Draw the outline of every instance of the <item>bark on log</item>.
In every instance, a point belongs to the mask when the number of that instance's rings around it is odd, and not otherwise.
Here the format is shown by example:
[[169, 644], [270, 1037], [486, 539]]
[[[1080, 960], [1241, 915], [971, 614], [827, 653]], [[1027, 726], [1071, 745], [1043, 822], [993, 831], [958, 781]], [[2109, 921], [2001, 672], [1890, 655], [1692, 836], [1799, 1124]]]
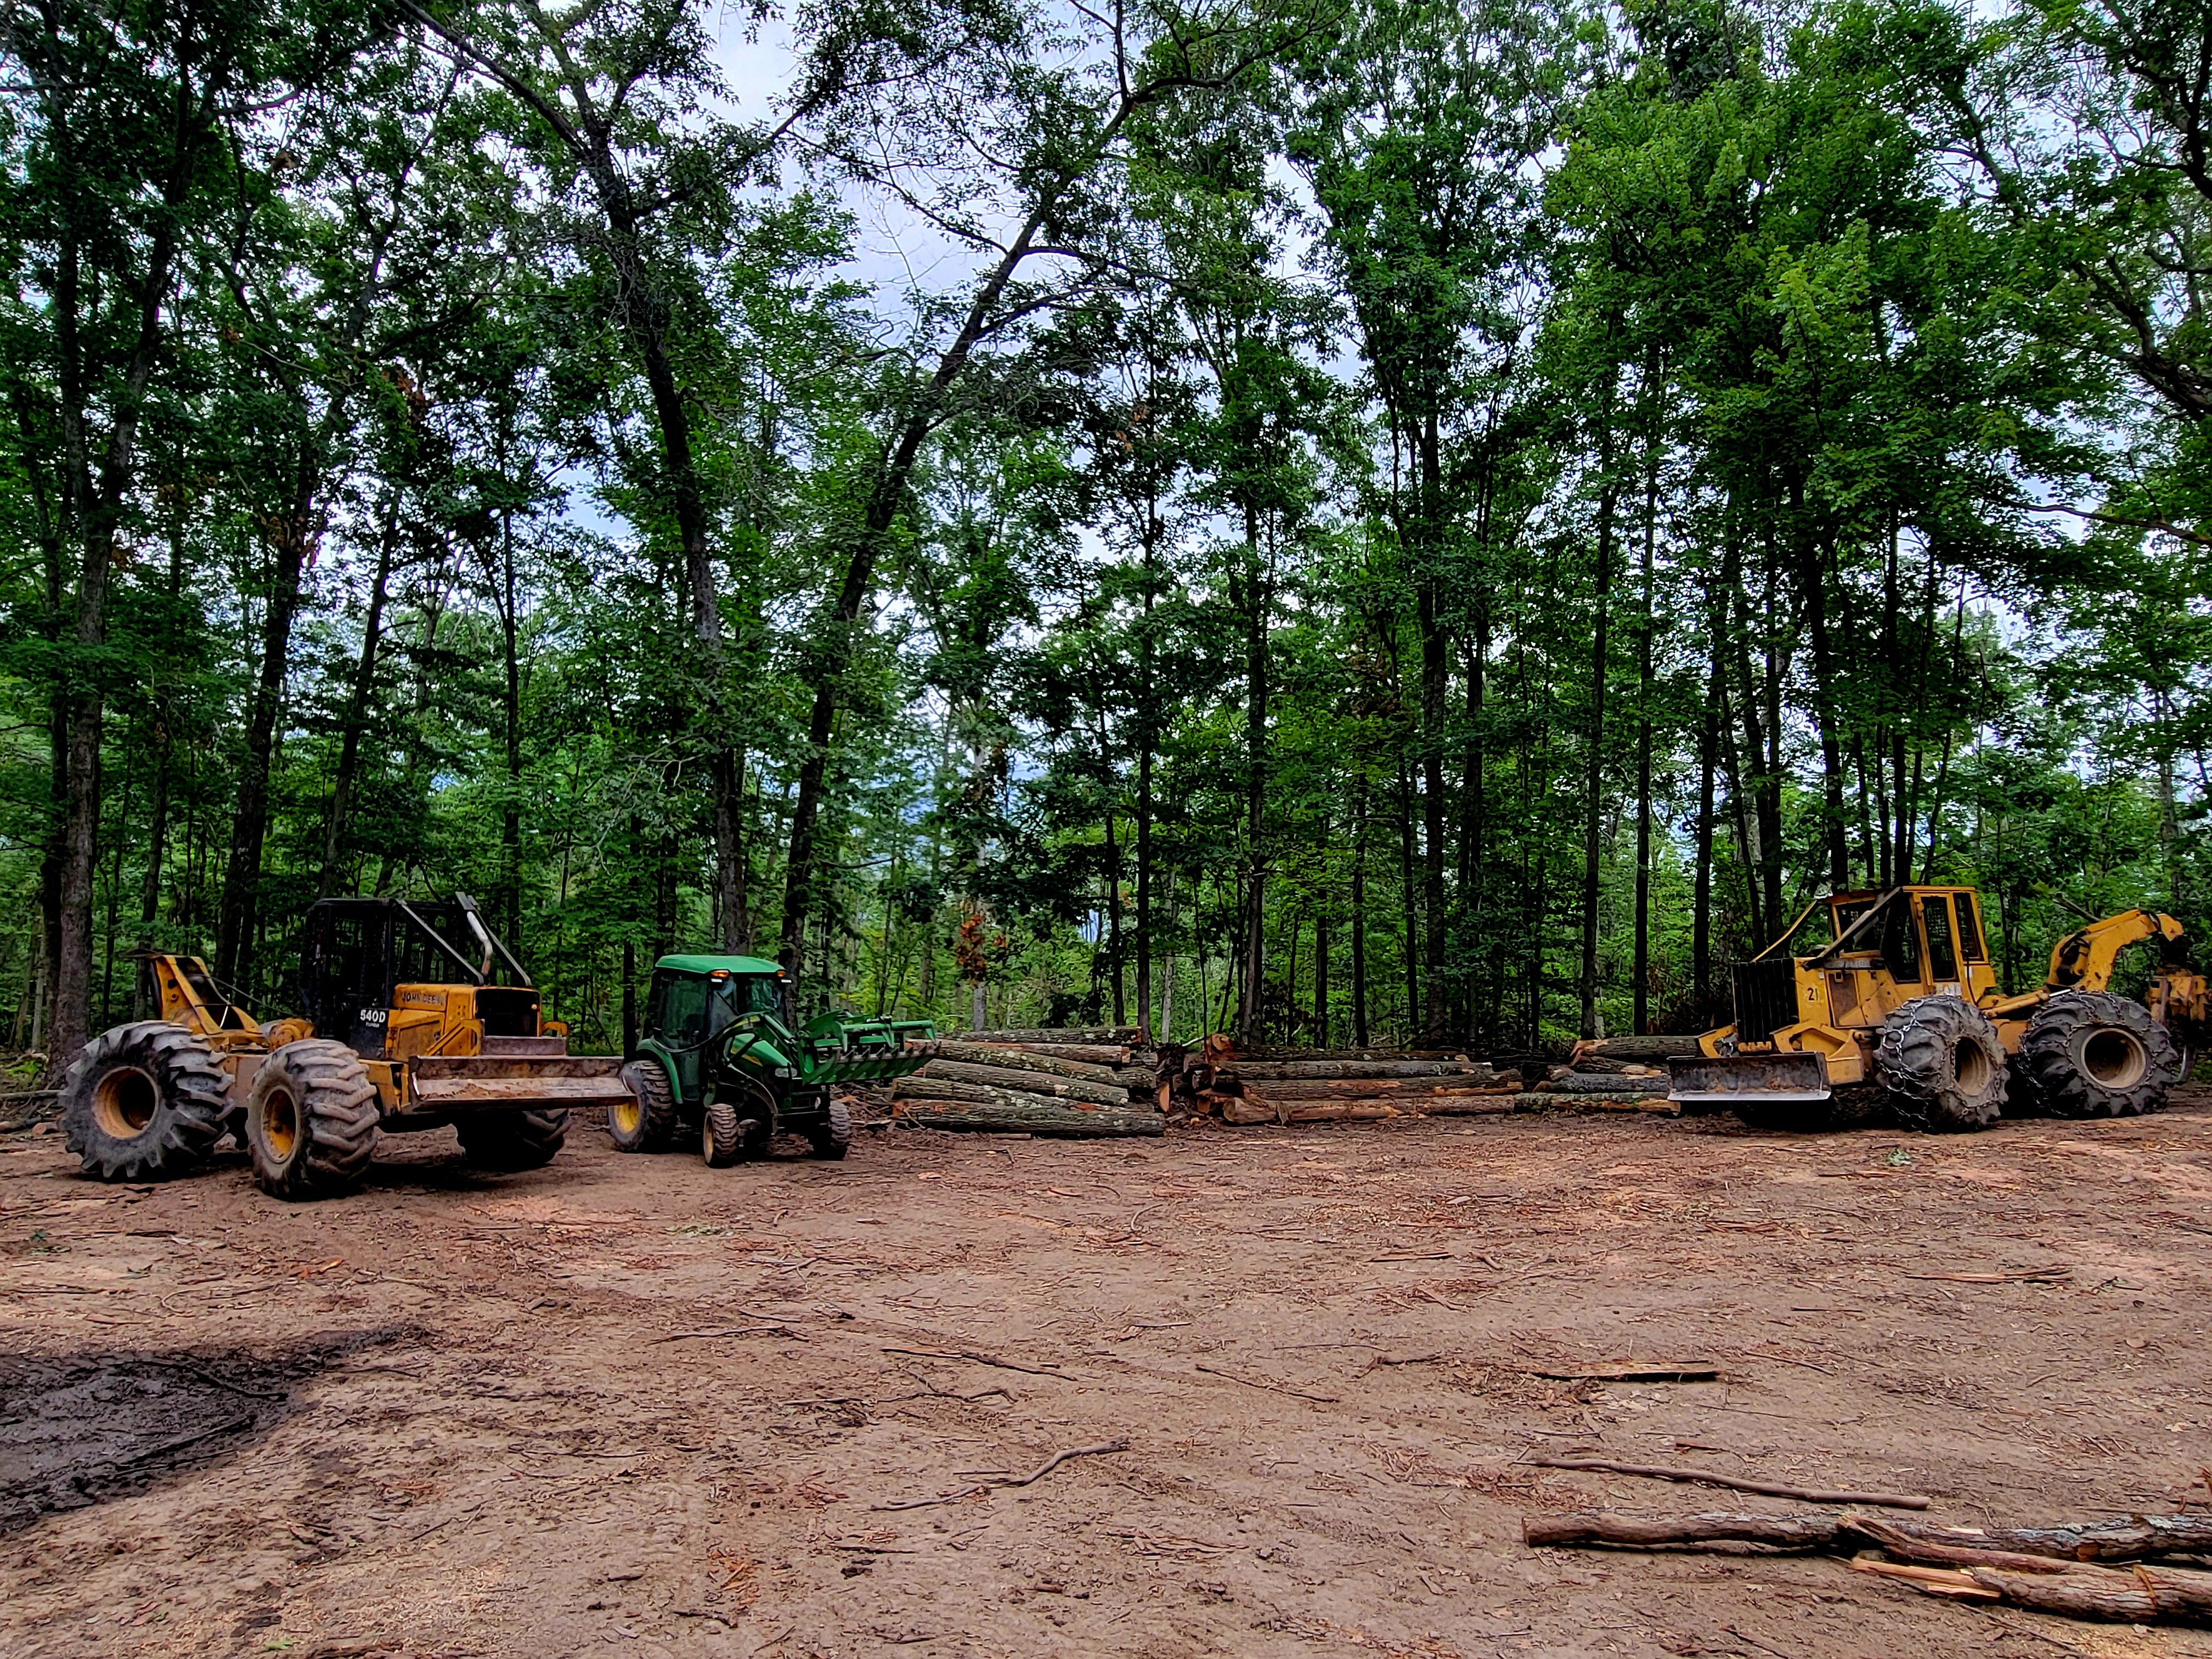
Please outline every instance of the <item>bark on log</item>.
[[1251, 1091], [1240, 1096], [1209, 1091], [1199, 1097], [1201, 1102], [1217, 1110], [1224, 1123], [1238, 1125], [1379, 1121], [1386, 1118], [1510, 1113], [1514, 1109], [1516, 1096], [1495, 1092], [1318, 1100], [1304, 1099], [1276, 1101]]
[[977, 1044], [957, 1040], [939, 1040], [925, 1046], [925, 1051], [947, 1060], [983, 1066], [1040, 1073], [1053, 1077], [1079, 1079], [1109, 1085], [1119, 1082], [1113, 1066], [1056, 1059], [1011, 1048]]
[[1663, 1095], [1643, 1096], [1589, 1094], [1558, 1091], [1547, 1084], [1522, 1091], [1517, 1097], [1518, 1109], [1531, 1111], [1545, 1109], [1585, 1110], [1632, 1110], [1680, 1116], [1680, 1103], [1667, 1099]]
[[1571, 1073], [1566, 1076], [1547, 1080], [1546, 1086], [1549, 1091], [1562, 1093], [1586, 1093], [1629, 1097], [1667, 1094], [1671, 1085], [1666, 1075], [1644, 1078], [1577, 1073]]
[[923, 1067], [921, 1075], [988, 1085], [1005, 1091], [1126, 1107], [1131, 1102], [1127, 1087], [1112, 1083], [1098, 1083], [1012, 1068], [971, 1064], [934, 1058]]
[[1427, 1097], [1520, 1093], [1522, 1085], [1517, 1077], [1501, 1079], [1469, 1075], [1441, 1078], [1254, 1080], [1239, 1074], [1237, 1079], [1246, 1097], [1282, 1101], [1346, 1098], [1377, 1098], [1417, 1100]]
[[[895, 1081], [890, 1091], [893, 1101], [913, 1098], [963, 1102], [984, 1104], [994, 1103], [1002, 1091], [987, 1086], [915, 1074]], [[1045, 1097], [1024, 1097], [1042, 1099]]]
[[1694, 1036], [1625, 1036], [1596, 1040], [1588, 1051], [1611, 1058], [1626, 1060], [1694, 1054], [1698, 1051], [1698, 1038]]
[[2167, 1554], [2195, 1554], [2212, 1552], [2212, 1515], [2138, 1517], [2045, 1528], [2000, 1528], [1971, 1530], [1887, 1517], [1883, 1523], [1915, 1540], [2085, 1562], [2133, 1561]]
[[1148, 1107], [1091, 1108], [1060, 1103], [1036, 1096], [994, 1091], [999, 1097], [990, 1103], [908, 1097], [899, 1098], [893, 1106], [894, 1121], [912, 1126], [951, 1130], [999, 1130], [1066, 1137], [1155, 1136], [1164, 1133], [1164, 1119]]
[[[1038, 1043], [1020, 1042], [981, 1044], [995, 1049], [1011, 1049], [1049, 1058], [1105, 1066], [1121, 1066], [1131, 1062], [1133, 1050], [1131, 1044]], [[955, 1036], [952, 1040], [973, 1042], [973, 1038]]]
[[1277, 1045], [1232, 1046], [1219, 1056], [1223, 1063], [1241, 1066], [1247, 1062], [1273, 1063], [1282, 1062], [1355, 1061], [1466, 1060], [1469, 1058], [1463, 1051], [1453, 1049], [1368, 1048], [1311, 1048]]
[[1523, 1516], [1523, 1542], [1531, 1547], [1614, 1546], [1634, 1548], [1722, 1542], [1750, 1542], [1803, 1551], [1826, 1551], [1838, 1547], [1839, 1524], [1836, 1517], [1826, 1516], [1775, 1516], [1740, 1514], [1711, 1514], [1662, 1517], [1633, 1516], [1603, 1511]]
[[1023, 1028], [952, 1033], [962, 1042], [994, 1045], [1036, 1044], [1050, 1045], [1124, 1045], [1145, 1042], [1145, 1034], [1139, 1027], [1098, 1027], [1095, 1028]]
[[1486, 1063], [1458, 1060], [1314, 1060], [1253, 1062], [1239, 1059], [1223, 1062], [1220, 1068], [1246, 1080], [1407, 1079], [1454, 1075], [1494, 1076], [1493, 1069]]

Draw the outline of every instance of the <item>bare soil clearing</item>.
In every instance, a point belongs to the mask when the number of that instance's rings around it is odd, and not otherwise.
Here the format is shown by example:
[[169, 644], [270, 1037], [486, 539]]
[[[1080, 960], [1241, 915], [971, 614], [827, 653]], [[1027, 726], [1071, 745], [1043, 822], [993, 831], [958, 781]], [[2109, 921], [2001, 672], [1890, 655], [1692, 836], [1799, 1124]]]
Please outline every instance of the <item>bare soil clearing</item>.
[[[1928, 1518], [1968, 1525], [2071, 1520], [2205, 1501], [2212, 1449], [2212, 1090], [2193, 1089], [2162, 1116], [2112, 1122], [2014, 1121], [1977, 1137], [1759, 1135], [1721, 1118], [1529, 1116], [1190, 1132], [1155, 1141], [1051, 1142], [872, 1130], [842, 1166], [788, 1158], [714, 1172], [690, 1156], [619, 1157], [589, 1128], [546, 1170], [490, 1178], [462, 1169], [447, 1133], [386, 1142], [366, 1193], [337, 1203], [287, 1207], [255, 1192], [234, 1155], [203, 1179], [146, 1190], [82, 1181], [54, 1135], [0, 1136], [0, 1652], [32, 1656], [748, 1654], [1521, 1655], [2212, 1655], [2212, 1632], [2107, 1626], [1937, 1602], [1824, 1559], [1528, 1551], [1523, 1512], [1607, 1506], [1650, 1513], [1802, 1509], [1781, 1500], [1518, 1462], [1527, 1453], [1699, 1466], [1757, 1480], [1930, 1494]], [[1698, 1361], [1713, 1382], [1625, 1381]]]

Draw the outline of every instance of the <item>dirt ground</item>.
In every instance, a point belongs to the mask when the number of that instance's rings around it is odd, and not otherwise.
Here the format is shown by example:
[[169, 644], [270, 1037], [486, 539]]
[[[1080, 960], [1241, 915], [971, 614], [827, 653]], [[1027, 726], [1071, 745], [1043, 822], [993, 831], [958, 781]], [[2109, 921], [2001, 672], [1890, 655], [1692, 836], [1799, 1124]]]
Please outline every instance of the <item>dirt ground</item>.
[[[1531, 1552], [1518, 1540], [1522, 1513], [1604, 1505], [1645, 1513], [1797, 1507], [1697, 1487], [1531, 1467], [1521, 1459], [1581, 1449], [1783, 1480], [1931, 1493], [1931, 1517], [1972, 1525], [2160, 1510], [2212, 1498], [2212, 1376], [2202, 1363], [2212, 1268], [2212, 1090], [2196, 1089], [2160, 1117], [2111, 1123], [2010, 1122], [1978, 1137], [1755, 1135], [1728, 1118], [1522, 1117], [1181, 1133], [1163, 1142], [1073, 1143], [873, 1131], [841, 1166], [790, 1157], [715, 1172], [691, 1156], [623, 1158], [585, 1128], [548, 1170], [499, 1178], [464, 1170], [449, 1133], [387, 1139], [368, 1190], [346, 1200], [289, 1207], [252, 1190], [240, 1159], [161, 1188], [106, 1188], [80, 1178], [52, 1133], [0, 1136], [0, 1651], [11, 1656], [466, 1656], [1240, 1655], [2212, 1656], [2212, 1633], [2099, 1626], [1936, 1601], [1824, 1559]], [[1717, 1363], [1722, 1381], [1680, 1385], [1549, 1381], [1534, 1372], [1692, 1358]], [[2068, 1268], [2058, 1282], [1980, 1283], [1914, 1275]]]

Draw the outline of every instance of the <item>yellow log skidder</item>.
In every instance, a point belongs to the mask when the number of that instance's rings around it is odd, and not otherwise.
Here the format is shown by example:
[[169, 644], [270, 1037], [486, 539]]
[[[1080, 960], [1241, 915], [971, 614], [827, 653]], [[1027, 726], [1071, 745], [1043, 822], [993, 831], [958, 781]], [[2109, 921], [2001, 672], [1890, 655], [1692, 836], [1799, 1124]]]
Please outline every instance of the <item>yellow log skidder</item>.
[[157, 1181], [198, 1172], [227, 1132], [246, 1146], [258, 1185], [282, 1199], [311, 1199], [350, 1191], [364, 1176], [379, 1134], [455, 1125], [466, 1158], [481, 1167], [513, 1171], [545, 1164], [562, 1146], [570, 1107], [629, 1101], [617, 1057], [569, 1056], [565, 1024], [544, 1020], [531, 978], [464, 894], [446, 903], [357, 898], [317, 901], [305, 915], [299, 991], [304, 1015], [260, 1023], [224, 995], [200, 957], [156, 954], [146, 958], [160, 1018], [119, 1025], [94, 1038], [67, 1073], [60, 1091], [64, 1133], [88, 1174], [109, 1181]]
[[[1781, 938], [1753, 960], [1733, 964], [1735, 1021], [1701, 1037], [1698, 1055], [1670, 1060], [1673, 1101], [1729, 1106], [1758, 1127], [1807, 1129], [1824, 1123], [1836, 1087], [1877, 1085], [1906, 1125], [1935, 1131], [1987, 1127], [2005, 1108], [2084, 1117], [2124, 1115], [2158, 1109], [2205, 1039], [2212, 1009], [2205, 977], [2186, 963], [2182, 924], [2165, 914], [2136, 909], [2087, 923], [2057, 943], [2044, 984], [2020, 995], [2002, 995], [1990, 962], [1976, 890], [1953, 885], [1833, 894], [1814, 901]], [[2145, 1003], [2112, 990], [2119, 953], [2140, 943], [2156, 949]], [[1787, 948], [1818, 932], [1829, 941], [1802, 957]]]

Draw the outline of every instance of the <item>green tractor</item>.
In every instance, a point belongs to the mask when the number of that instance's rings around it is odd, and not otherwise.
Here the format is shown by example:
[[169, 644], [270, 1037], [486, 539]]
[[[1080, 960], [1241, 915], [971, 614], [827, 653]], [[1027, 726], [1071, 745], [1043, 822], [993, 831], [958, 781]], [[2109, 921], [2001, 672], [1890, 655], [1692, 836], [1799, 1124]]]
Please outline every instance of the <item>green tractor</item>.
[[802, 1134], [817, 1157], [842, 1159], [852, 1135], [849, 1114], [834, 1085], [892, 1079], [920, 1070], [930, 1055], [907, 1047], [908, 1039], [934, 1036], [931, 1021], [848, 1021], [834, 1013], [817, 1016], [796, 1035], [788, 976], [775, 963], [745, 956], [678, 955], [662, 957], [654, 967], [645, 1036], [620, 1074], [629, 1092], [608, 1108], [609, 1131], [618, 1151], [662, 1151], [685, 1133], [695, 1134], [708, 1165], [720, 1169], [763, 1152], [779, 1131]]

